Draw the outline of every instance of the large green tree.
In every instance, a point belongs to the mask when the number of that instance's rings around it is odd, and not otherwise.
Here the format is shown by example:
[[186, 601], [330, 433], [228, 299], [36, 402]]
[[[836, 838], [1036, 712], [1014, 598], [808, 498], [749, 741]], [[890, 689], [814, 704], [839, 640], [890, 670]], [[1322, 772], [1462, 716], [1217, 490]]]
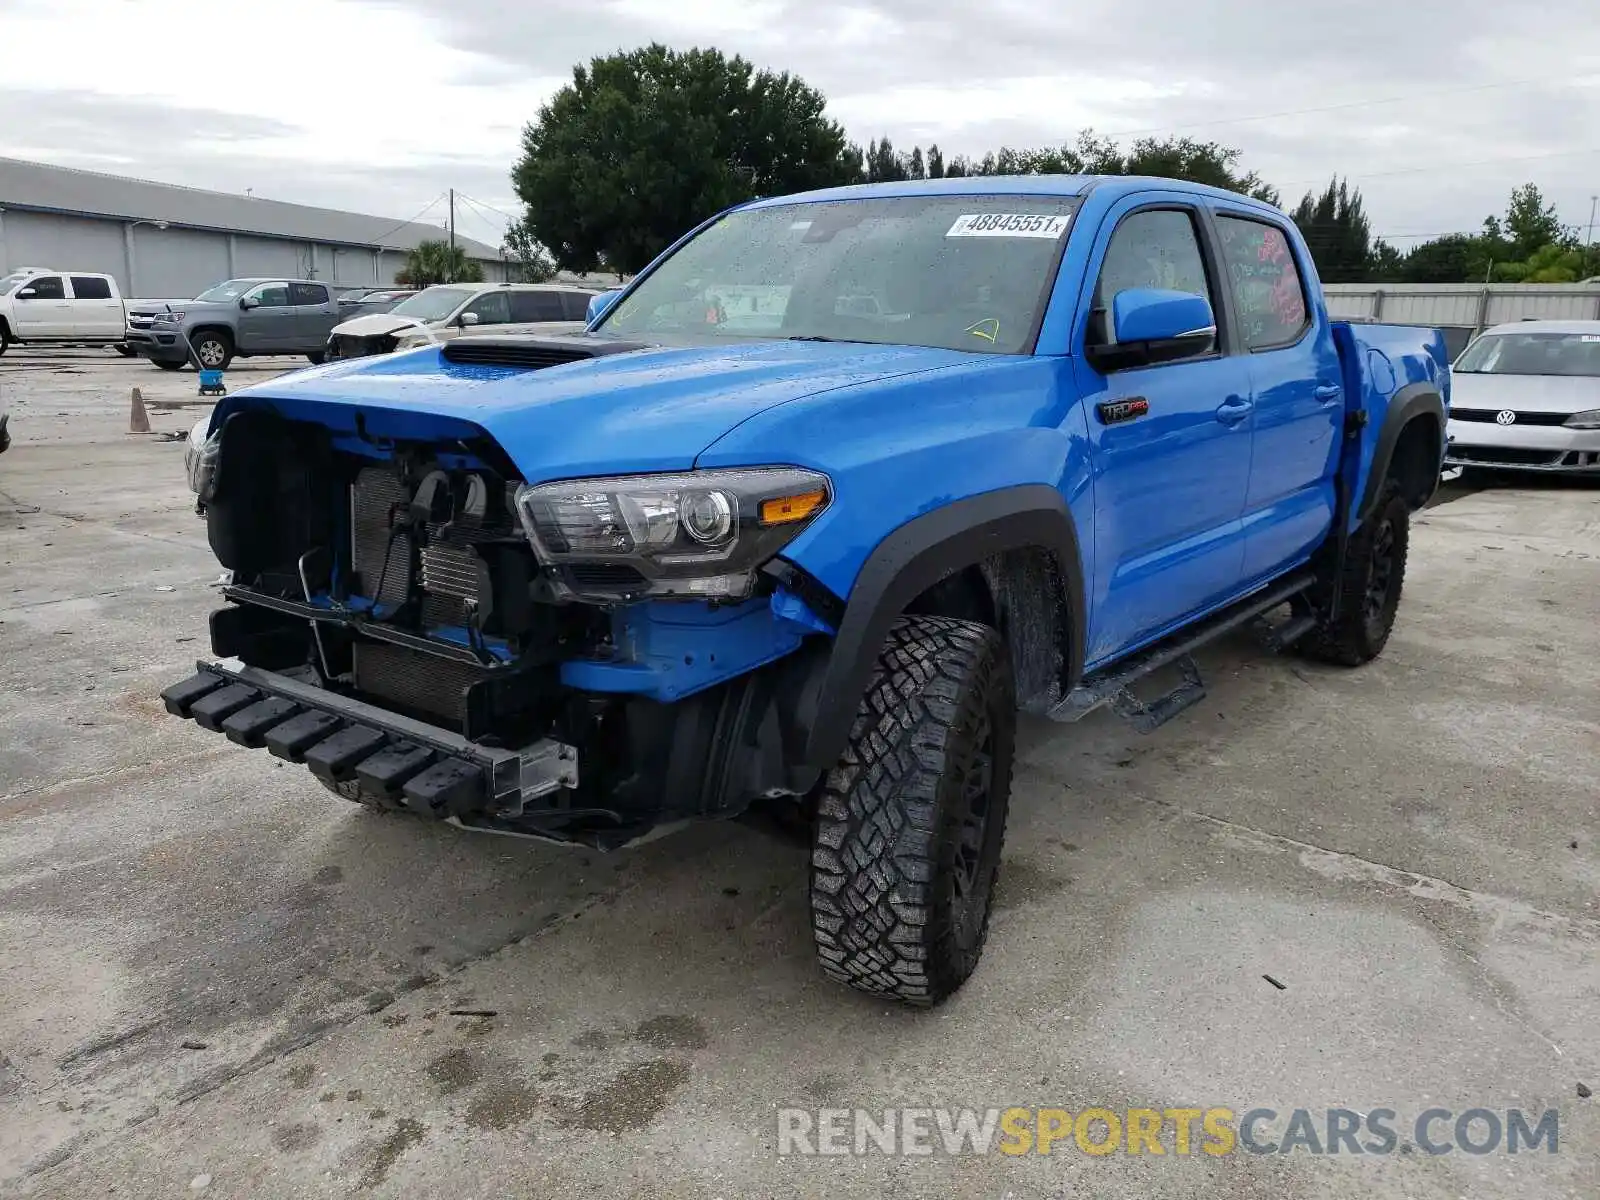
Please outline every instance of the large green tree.
[[468, 257], [460, 245], [453, 246], [446, 240], [431, 240], [422, 242], [408, 253], [405, 266], [396, 276], [397, 283], [414, 287], [426, 287], [434, 284], [454, 282], [481, 282], [483, 277], [480, 263]]
[[680, 234], [724, 207], [751, 198], [859, 180], [862, 165], [847, 145], [842, 128], [825, 116], [823, 95], [792, 75], [757, 71], [748, 61], [708, 48], [677, 52], [657, 44], [597, 59], [574, 69], [572, 82], [558, 91], [523, 132], [522, 153], [511, 178], [525, 207], [524, 227], [562, 266], [586, 271], [604, 265], [624, 273], [639, 270]]

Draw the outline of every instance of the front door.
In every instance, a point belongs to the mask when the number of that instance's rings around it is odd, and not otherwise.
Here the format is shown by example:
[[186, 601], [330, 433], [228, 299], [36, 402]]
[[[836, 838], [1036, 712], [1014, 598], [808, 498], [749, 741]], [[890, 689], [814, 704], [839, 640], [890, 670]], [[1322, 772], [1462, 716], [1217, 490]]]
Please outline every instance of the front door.
[[287, 282], [272, 282], [258, 285], [247, 292], [240, 300], [250, 302], [248, 307], [242, 308], [237, 323], [237, 349], [247, 354], [290, 352], [295, 346], [294, 311], [289, 302], [289, 288]]
[[1248, 359], [1228, 351], [1220, 268], [1195, 211], [1186, 203], [1165, 201], [1147, 195], [1132, 197], [1111, 211], [1098, 236], [1090, 267], [1096, 278], [1092, 301], [1091, 336], [1107, 321], [1114, 296], [1124, 289], [1162, 287], [1206, 296], [1225, 333], [1204, 353], [1180, 361], [1101, 374], [1080, 353], [1074, 361], [1085, 406], [1094, 476], [1093, 584], [1086, 661], [1090, 668], [1147, 643], [1194, 614], [1219, 604], [1240, 588], [1244, 554], [1242, 518], [1250, 469], [1252, 428]]
[[12, 317], [17, 335], [23, 340], [36, 339], [67, 338], [72, 334], [71, 302], [62, 276], [44, 275], [25, 280], [13, 294]]

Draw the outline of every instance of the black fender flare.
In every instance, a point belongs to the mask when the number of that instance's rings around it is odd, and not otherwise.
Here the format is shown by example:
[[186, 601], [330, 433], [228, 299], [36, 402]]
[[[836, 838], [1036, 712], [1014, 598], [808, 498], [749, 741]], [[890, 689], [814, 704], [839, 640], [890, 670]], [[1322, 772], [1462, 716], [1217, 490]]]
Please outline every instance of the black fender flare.
[[1028, 484], [991, 491], [957, 501], [921, 515], [894, 529], [877, 544], [857, 575], [827, 656], [818, 661], [802, 762], [825, 771], [834, 765], [843, 751], [877, 657], [894, 621], [918, 595], [949, 575], [1009, 551], [1037, 546], [1053, 554], [1061, 574], [1066, 609], [1063, 690], [1073, 685], [1081, 673], [1086, 635], [1086, 597], [1077, 531], [1061, 492], [1050, 485]]
[[[1364, 520], [1371, 516], [1376, 507], [1382, 487], [1390, 472], [1396, 447], [1405, 426], [1418, 416], [1431, 416], [1435, 424], [1442, 458], [1445, 442], [1446, 416], [1442, 398], [1434, 383], [1416, 382], [1399, 389], [1391, 399], [1383, 424], [1380, 430], [1358, 510], [1359, 519]], [[1437, 487], [1438, 471], [1434, 471], [1433, 488]], [[1433, 495], [1430, 490], [1423, 503]]]

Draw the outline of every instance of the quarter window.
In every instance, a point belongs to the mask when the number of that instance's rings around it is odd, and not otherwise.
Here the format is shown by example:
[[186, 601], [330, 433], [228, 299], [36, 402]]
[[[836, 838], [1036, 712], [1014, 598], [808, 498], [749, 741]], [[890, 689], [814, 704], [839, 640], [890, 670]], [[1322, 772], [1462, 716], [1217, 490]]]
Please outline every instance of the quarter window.
[[1287, 235], [1277, 226], [1261, 221], [1219, 215], [1217, 223], [1222, 243], [1223, 259], [1240, 317], [1244, 344], [1253, 351], [1288, 345], [1298, 340], [1311, 322], [1303, 284]]

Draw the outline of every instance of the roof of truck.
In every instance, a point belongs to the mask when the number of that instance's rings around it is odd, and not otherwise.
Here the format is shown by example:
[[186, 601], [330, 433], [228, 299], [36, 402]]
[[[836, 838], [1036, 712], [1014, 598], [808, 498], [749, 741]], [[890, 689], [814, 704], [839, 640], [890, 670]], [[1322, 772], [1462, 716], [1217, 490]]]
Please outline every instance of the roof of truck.
[[886, 197], [986, 195], [991, 196], [1039, 196], [1070, 197], [1087, 195], [1091, 190], [1111, 192], [1115, 196], [1156, 188], [1174, 190], [1212, 199], [1223, 199], [1277, 214], [1279, 210], [1266, 203], [1241, 194], [1207, 185], [1161, 177], [1086, 175], [1013, 175], [1009, 176], [968, 176], [852, 185], [760, 199], [742, 207], [756, 208], [786, 204]]

